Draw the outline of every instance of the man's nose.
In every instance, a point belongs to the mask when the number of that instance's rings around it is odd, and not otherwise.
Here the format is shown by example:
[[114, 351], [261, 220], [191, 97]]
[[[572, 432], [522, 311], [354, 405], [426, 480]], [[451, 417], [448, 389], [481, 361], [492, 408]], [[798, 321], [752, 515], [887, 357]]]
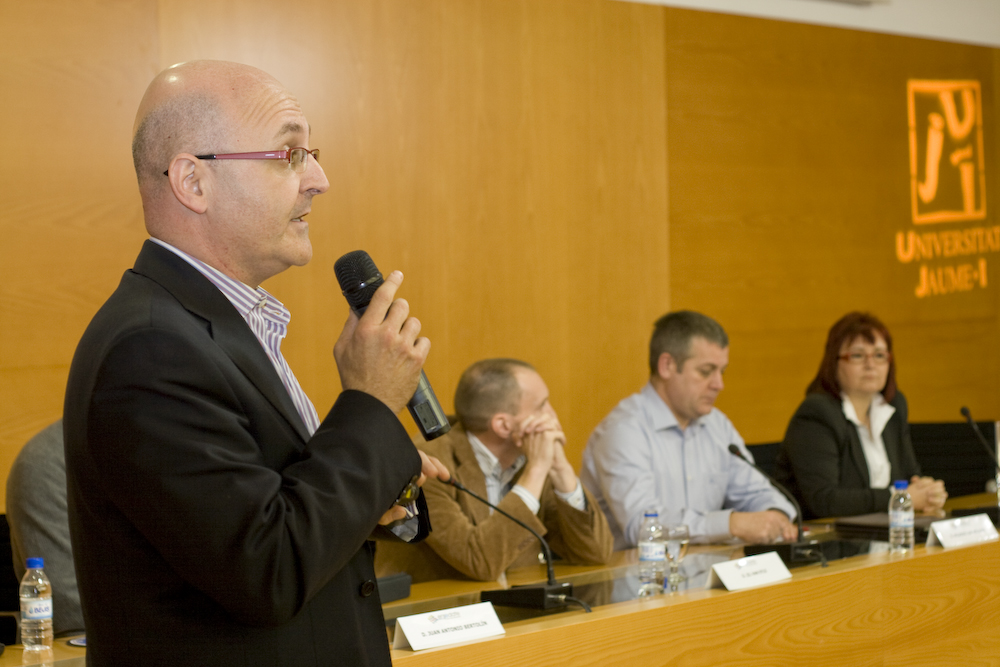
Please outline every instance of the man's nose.
[[713, 373], [710, 379], [710, 387], [717, 391], [721, 391], [724, 387], [724, 383], [722, 373], [717, 371], [718, 372]]
[[329, 189], [330, 184], [320, 163], [311, 154], [307, 159], [307, 166], [305, 171], [301, 180], [301, 190], [309, 192], [314, 195], [323, 194]]

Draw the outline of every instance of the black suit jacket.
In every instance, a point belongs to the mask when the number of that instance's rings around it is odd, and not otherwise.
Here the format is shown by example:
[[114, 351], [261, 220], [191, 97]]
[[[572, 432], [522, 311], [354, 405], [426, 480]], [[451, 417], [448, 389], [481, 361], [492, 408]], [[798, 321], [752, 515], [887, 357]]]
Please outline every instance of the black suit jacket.
[[345, 391], [311, 439], [274, 369], [251, 330], [222, 293], [180, 257], [147, 240], [134, 266], [88, 327], [78, 347], [69, 376], [64, 414], [71, 533], [88, 637], [89, 665], [391, 665], [368, 539], [380, 518], [420, 466], [420, 459], [401, 423], [381, 401], [361, 392]]
[[[841, 402], [826, 393], [809, 394], [798, 408], [789, 425], [776, 460], [776, 477], [794, 493], [802, 505], [804, 518], [847, 516], [887, 511], [891, 489], [871, 489], [869, 472], [856, 426], [845, 418]], [[881, 434], [891, 467], [891, 479], [909, 479], [920, 472], [909, 433], [907, 403], [902, 393], [898, 392], [890, 403], [897, 409]]]

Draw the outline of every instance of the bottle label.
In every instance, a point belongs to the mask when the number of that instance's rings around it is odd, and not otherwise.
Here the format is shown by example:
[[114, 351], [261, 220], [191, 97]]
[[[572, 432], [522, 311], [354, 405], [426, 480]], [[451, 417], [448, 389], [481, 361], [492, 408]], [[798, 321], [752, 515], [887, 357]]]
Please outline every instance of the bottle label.
[[664, 542], [643, 542], [639, 544], [639, 555], [640, 561], [664, 561], [666, 558], [666, 546]]
[[51, 598], [33, 598], [21, 600], [21, 612], [23, 620], [43, 620], [52, 618], [52, 602]]
[[890, 526], [893, 528], [914, 528], [914, 515], [913, 511], [899, 510], [894, 510], [889, 512], [890, 518]]

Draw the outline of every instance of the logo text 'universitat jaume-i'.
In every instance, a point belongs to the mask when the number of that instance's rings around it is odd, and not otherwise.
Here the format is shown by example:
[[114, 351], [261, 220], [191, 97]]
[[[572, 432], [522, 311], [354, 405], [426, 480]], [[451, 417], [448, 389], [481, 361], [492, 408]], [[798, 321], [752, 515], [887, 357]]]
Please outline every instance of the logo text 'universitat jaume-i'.
[[986, 183], [983, 144], [981, 90], [979, 81], [947, 81], [909, 80], [908, 85], [908, 102], [911, 206], [913, 229], [896, 233], [896, 257], [902, 263], [919, 262], [919, 277], [915, 292], [917, 298], [965, 292], [988, 285], [987, 254], [1000, 252], [1000, 226], [973, 225], [956, 228], [949, 224], [943, 228], [938, 224], [983, 221], [986, 217]]

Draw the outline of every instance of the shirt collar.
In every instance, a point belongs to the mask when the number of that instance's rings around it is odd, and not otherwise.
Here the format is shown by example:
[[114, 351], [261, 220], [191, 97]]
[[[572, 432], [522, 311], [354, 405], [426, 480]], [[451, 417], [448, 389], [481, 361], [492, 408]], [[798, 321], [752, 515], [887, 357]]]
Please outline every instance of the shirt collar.
[[[682, 430], [678, 421], [670, 408], [656, 390], [651, 381], [643, 387], [640, 393], [644, 396], [650, 408], [653, 425], [656, 431], [667, 430], [673, 428]], [[689, 428], [696, 425], [700, 425], [701, 421], [701, 417], [693, 420], [689, 423]]]
[[228, 276], [215, 268], [162, 240], [152, 237], [151, 241], [169, 250], [186, 261], [202, 274], [224, 294], [245, 320], [254, 308], [258, 308], [262, 316], [284, 329], [290, 320], [290, 312], [282, 303], [260, 286], [254, 288]]
[[[886, 401], [881, 393], [876, 393], [872, 400], [869, 410], [869, 421], [872, 433], [881, 433], [897, 409]], [[862, 425], [853, 404], [847, 396], [842, 394], [842, 407], [845, 417], [854, 424], [860, 426]]]
[[521, 454], [507, 470], [502, 470], [499, 460], [482, 442], [475, 434], [465, 431], [480, 468], [485, 476], [499, 480], [505, 483], [520, 471], [526, 461], [526, 457]]

